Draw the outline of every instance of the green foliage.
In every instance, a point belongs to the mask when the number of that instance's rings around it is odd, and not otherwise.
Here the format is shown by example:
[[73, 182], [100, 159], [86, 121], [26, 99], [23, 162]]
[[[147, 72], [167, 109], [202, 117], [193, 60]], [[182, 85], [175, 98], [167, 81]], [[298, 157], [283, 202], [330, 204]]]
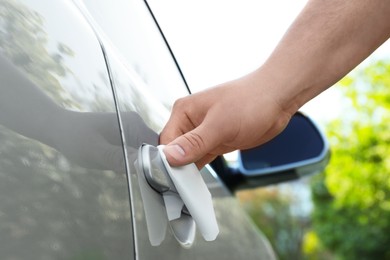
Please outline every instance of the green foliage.
[[280, 260], [287, 259], [302, 259], [302, 241], [304, 233], [309, 224], [309, 217], [296, 214], [293, 209], [293, 204], [297, 204], [294, 200], [296, 196], [293, 191], [289, 190], [287, 185], [282, 186], [278, 185], [273, 187], [261, 188], [253, 190], [241, 191], [237, 195], [243, 206], [254, 222], [270, 241]]
[[359, 70], [342, 80], [340, 89], [345, 95], [348, 104], [342, 117], [330, 123], [327, 132], [332, 148], [332, 158], [324, 174], [313, 177], [312, 191], [315, 208], [313, 214], [313, 228], [320, 240], [321, 244], [342, 259], [390, 259], [390, 139], [390, 61], [378, 61], [363, 69]]

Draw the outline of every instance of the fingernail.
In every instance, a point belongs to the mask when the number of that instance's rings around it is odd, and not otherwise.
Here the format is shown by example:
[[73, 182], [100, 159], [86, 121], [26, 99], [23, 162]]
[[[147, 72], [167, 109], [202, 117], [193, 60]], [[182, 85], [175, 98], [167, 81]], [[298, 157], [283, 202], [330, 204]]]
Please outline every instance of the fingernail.
[[172, 145], [168, 145], [164, 147], [164, 151], [167, 155], [168, 154], [175, 159], [179, 161], [182, 160], [185, 155], [185, 153], [184, 149], [180, 146], [176, 144]]

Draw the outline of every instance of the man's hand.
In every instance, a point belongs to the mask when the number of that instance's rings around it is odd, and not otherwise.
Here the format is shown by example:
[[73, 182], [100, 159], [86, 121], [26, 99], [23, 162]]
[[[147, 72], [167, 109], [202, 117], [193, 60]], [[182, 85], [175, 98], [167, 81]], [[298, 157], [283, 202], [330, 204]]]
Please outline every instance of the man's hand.
[[167, 145], [164, 151], [170, 164], [177, 166], [195, 162], [200, 169], [218, 155], [238, 149], [245, 149], [257, 146], [269, 140], [282, 131], [293, 114], [305, 103], [338, 81], [390, 37], [390, 5], [388, 0], [356, 0], [352, 1], [340, 0], [310, 0], [264, 64], [256, 71], [242, 78], [178, 100], [174, 106], [171, 117], [160, 135], [160, 142]]
[[178, 100], [174, 106], [170, 119], [160, 135], [160, 143], [167, 144], [164, 151], [170, 164], [176, 166], [196, 162], [199, 169], [210, 162], [218, 155], [240, 149], [245, 149], [259, 145], [269, 140], [283, 130], [291, 118], [291, 114], [283, 111], [267, 85], [259, 86], [260, 81], [254, 73], [240, 79], [220, 85], [215, 87]]

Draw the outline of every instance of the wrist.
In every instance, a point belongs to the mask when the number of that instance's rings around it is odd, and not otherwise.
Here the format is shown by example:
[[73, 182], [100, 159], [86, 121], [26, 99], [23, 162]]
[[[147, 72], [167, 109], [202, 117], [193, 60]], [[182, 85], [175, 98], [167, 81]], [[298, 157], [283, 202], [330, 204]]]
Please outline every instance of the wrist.
[[255, 86], [258, 90], [260, 95], [268, 95], [271, 100], [273, 101], [280, 111], [291, 116], [308, 100], [305, 94], [305, 88], [303, 84], [299, 81], [298, 77], [291, 76], [287, 76], [287, 74], [282, 71], [274, 70], [264, 65], [251, 74], [250, 77], [253, 77], [253, 81], [256, 82]]

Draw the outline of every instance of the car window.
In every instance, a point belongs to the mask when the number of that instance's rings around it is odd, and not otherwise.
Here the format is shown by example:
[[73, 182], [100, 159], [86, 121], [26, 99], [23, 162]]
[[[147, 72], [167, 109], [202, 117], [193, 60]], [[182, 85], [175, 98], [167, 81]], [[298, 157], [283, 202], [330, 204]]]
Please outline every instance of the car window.
[[93, 31], [74, 5], [66, 1], [32, 1], [2, 0], [0, 4], [0, 190], [0, 259], [133, 259], [134, 253], [130, 205], [122, 145], [113, 95], [102, 50]]

